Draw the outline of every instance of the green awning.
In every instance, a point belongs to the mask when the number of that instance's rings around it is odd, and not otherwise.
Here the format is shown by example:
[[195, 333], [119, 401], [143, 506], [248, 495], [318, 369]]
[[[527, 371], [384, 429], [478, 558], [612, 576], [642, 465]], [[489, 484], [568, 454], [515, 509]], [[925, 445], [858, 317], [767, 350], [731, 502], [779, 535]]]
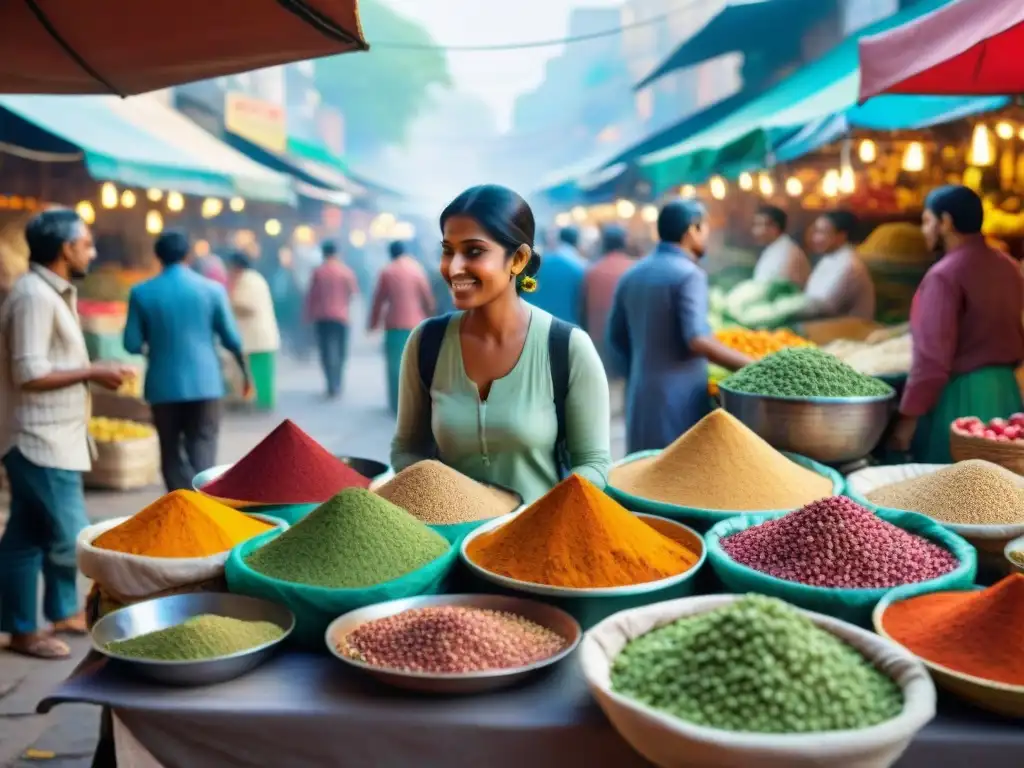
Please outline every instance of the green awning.
[[[229, 197], [240, 196], [255, 200], [291, 204], [296, 200], [290, 179], [260, 166], [205, 131], [183, 115], [151, 97], [144, 96], [125, 99], [103, 96], [78, 96], [2, 95], [0, 107], [60, 141], [78, 148], [83, 154], [87, 170], [95, 179], [136, 187], [166, 189], [199, 196]], [[0, 121], [5, 133], [19, 129], [12, 121]]]
[[348, 174], [348, 167], [344, 160], [333, 152], [325, 145], [319, 142], [304, 140], [289, 135], [287, 142], [287, 154], [296, 158], [321, 164], [343, 174]]
[[765, 163], [774, 145], [808, 123], [856, 107], [859, 87], [859, 70], [857, 39], [863, 35], [874, 34], [904, 23], [946, 4], [950, 0], [921, 0], [913, 5], [848, 37], [818, 60], [800, 69], [759, 97], [703, 131], [675, 145], [643, 157], [640, 162], [644, 174], [659, 192], [677, 184], [702, 182], [715, 173], [727, 174]]

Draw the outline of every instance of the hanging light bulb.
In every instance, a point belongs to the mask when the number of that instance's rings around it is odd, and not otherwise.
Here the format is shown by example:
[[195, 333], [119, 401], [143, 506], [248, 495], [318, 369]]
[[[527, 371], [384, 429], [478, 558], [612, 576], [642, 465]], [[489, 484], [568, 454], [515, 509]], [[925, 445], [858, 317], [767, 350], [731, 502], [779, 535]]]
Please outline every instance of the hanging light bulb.
[[713, 199], [720, 200], [724, 199], [727, 193], [727, 186], [725, 180], [719, 176], [714, 176], [709, 181], [709, 190]]
[[641, 219], [647, 223], [654, 223], [657, 221], [659, 213], [657, 207], [654, 205], [645, 205], [641, 210]]
[[684, 198], [693, 198], [696, 194], [696, 189], [694, 185], [690, 184], [685, 184], [687, 185], [682, 186], [680, 192], [680, 196]]
[[1024, 141], [1024, 126], [1023, 124], [1019, 130], [1018, 129], [1017, 137], [1019, 140]]
[[1015, 132], [1012, 123], [1005, 121], [999, 121], [995, 127], [995, 133], [1000, 139], [1007, 140], [1011, 139], [1014, 135]]
[[619, 199], [615, 205], [617, 217], [624, 219], [630, 219], [636, 214], [636, 206], [631, 201], [624, 199]]
[[119, 198], [118, 192], [116, 187], [113, 183], [107, 182], [102, 185], [100, 200], [102, 206], [107, 209], [113, 209], [117, 207]]
[[877, 158], [877, 147], [874, 141], [870, 139], [866, 139], [860, 142], [858, 150], [858, 155], [861, 162], [868, 163], [874, 162]]
[[245, 200], [240, 197], [232, 197], [229, 202], [229, 206], [231, 211], [236, 212], [242, 212], [245, 207]]
[[803, 190], [803, 184], [800, 179], [794, 176], [790, 176], [785, 183], [785, 190], [788, 195], [792, 197], [796, 197], [802, 194]]
[[160, 212], [155, 210], [149, 210], [146, 215], [145, 224], [146, 232], [152, 235], [162, 233], [164, 224], [162, 216]]
[[183, 210], [184, 206], [184, 199], [180, 192], [169, 192], [167, 196], [167, 209], [173, 212], [179, 212]]
[[147, 190], [146, 196], [148, 200], [152, 202], [158, 202], [162, 199], [163, 195], [162, 190], [155, 188], [151, 188]]
[[120, 202], [122, 207], [129, 209], [133, 208], [135, 206], [137, 199], [135, 193], [131, 190], [124, 190], [121, 195]]
[[774, 183], [771, 177], [765, 173], [761, 173], [758, 178], [758, 186], [760, 194], [765, 197], [769, 197], [774, 194]]
[[282, 226], [279, 220], [271, 218], [265, 222], [265, 230], [266, 234], [272, 237], [278, 236], [282, 230]]
[[201, 207], [201, 214], [203, 218], [210, 219], [214, 218], [222, 212], [223, 208], [223, 204], [221, 200], [217, 198], [205, 198]]
[[293, 233], [293, 238], [295, 242], [302, 244], [310, 244], [314, 242], [315, 238], [315, 231], [308, 225], [303, 224], [296, 226], [296, 227]]
[[571, 214], [565, 212], [561, 212], [555, 216], [555, 223], [559, 228], [570, 226], [572, 219]]
[[586, 220], [587, 216], [587, 210], [582, 206], [575, 206], [571, 211], [572, 219], [578, 222], [582, 222]]
[[829, 197], [835, 197], [839, 194], [840, 176], [839, 171], [835, 169], [830, 169], [824, 176], [822, 182], [822, 193]]
[[856, 179], [852, 165], [844, 164], [840, 171], [838, 186], [838, 192], [848, 195], [854, 193], [856, 186]]
[[970, 164], [977, 166], [989, 166], [994, 163], [995, 157], [993, 144], [990, 133], [987, 127], [984, 123], [977, 123], [974, 128], [972, 135], [970, 150]]
[[78, 215], [86, 224], [91, 225], [95, 222], [95, 210], [91, 202], [87, 201], [81, 201], [76, 206], [75, 210]]
[[366, 231], [361, 230], [353, 230], [349, 236], [349, 241], [352, 246], [358, 248], [365, 246], [367, 239]]
[[910, 172], [918, 172], [924, 170], [925, 162], [924, 149], [922, 143], [914, 141], [909, 143], [906, 148], [902, 160], [902, 170]]
[[748, 191], [752, 190], [754, 185], [754, 180], [750, 173], [744, 172], [739, 175], [738, 184], [741, 190]]

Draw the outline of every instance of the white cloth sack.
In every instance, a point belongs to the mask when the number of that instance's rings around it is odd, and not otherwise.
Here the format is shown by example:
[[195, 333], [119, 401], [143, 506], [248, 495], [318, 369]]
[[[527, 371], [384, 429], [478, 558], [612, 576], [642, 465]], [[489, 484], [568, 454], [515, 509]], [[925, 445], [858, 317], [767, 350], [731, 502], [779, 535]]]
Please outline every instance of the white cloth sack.
[[[112, 597], [120, 602], [132, 602], [167, 591], [221, 577], [230, 550], [207, 557], [197, 558], [169, 558], [134, 555], [93, 547], [92, 542], [103, 533], [130, 518], [120, 517], [89, 526], [79, 534], [76, 544], [77, 564], [82, 574], [96, 582]], [[288, 524], [275, 518], [254, 515], [267, 522], [286, 529]]]
[[[941, 464], [911, 464], [870, 467], [852, 473], [846, 478], [848, 494], [857, 500], [878, 506], [868, 498], [868, 494], [879, 488], [932, 473], [953, 465]], [[986, 550], [997, 549], [1000, 553], [1004, 544], [1010, 540], [1024, 535], [1024, 524], [1000, 525], [980, 525], [958, 524], [937, 520], [941, 525]], [[1024, 488], [1024, 477], [1004, 469], [1005, 474], [1014, 480], [1018, 486]]]
[[811, 734], [777, 734], [735, 733], [687, 723], [611, 691], [610, 668], [613, 660], [629, 641], [682, 617], [707, 612], [738, 599], [738, 595], [712, 595], [668, 601], [617, 613], [587, 632], [580, 648], [581, 669], [592, 693], [618, 732], [643, 756], [661, 768], [885, 768], [893, 764], [909, 744], [915, 733], [935, 716], [936, 690], [923, 664], [899, 646], [872, 633], [827, 616], [797, 609], [817, 624], [857, 648], [900, 685], [904, 696], [904, 710], [895, 718], [870, 728]]

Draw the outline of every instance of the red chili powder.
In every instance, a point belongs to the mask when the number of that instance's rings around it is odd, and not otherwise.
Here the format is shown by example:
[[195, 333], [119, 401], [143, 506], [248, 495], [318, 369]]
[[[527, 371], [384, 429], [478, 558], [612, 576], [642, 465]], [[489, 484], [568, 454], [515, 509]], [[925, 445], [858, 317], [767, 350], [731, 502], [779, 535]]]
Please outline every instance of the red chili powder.
[[248, 453], [221, 476], [201, 488], [205, 493], [225, 499], [272, 504], [322, 503], [346, 488], [368, 488], [371, 481], [331, 454], [290, 420], [286, 419]]

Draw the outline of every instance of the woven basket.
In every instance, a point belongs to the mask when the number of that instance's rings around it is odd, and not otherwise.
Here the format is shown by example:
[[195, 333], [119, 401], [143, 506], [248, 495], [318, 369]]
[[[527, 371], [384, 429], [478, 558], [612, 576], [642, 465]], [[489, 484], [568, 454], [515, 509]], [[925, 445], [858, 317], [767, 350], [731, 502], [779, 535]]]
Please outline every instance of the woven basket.
[[97, 443], [97, 455], [89, 472], [84, 475], [83, 480], [86, 487], [120, 490], [127, 490], [145, 487], [156, 481], [159, 474], [160, 462], [159, 443], [156, 434], [131, 440], [113, 442]]
[[1003, 467], [1015, 473], [1024, 475], [1024, 442], [1001, 442], [984, 438], [968, 436], [959, 433], [950, 428], [950, 447], [953, 460], [957, 462], [975, 459], [985, 460]]

